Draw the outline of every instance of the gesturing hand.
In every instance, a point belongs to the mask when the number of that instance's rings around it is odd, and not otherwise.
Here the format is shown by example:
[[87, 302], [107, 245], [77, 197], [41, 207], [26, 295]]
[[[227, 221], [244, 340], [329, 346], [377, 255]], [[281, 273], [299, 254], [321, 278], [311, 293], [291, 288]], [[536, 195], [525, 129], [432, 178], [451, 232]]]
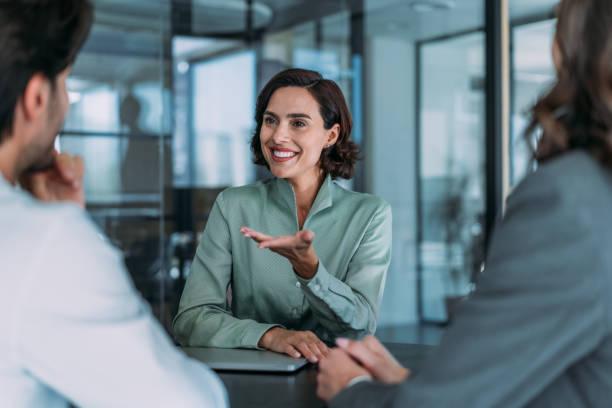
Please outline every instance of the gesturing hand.
[[54, 163], [52, 167], [46, 170], [33, 172], [28, 173], [21, 177], [20, 184], [24, 189], [28, 191], [36, 198], [42, 201], [52, 202], [55, 201], [72, 201], [82, 207], [86, 206], [82, 181], [84, 172], [84, 164], [80, 157], [56, 153]]
[[267, 248], [276, 253], [288, 259], [298, 275], [306, 279], [312, 278], [316, 273], [319, 261], [312, 245], [315, 235], [312, 231], [306, 230], [299, 231], [294, 235], [274, 237], [270, 236], [246, 227], [242, 227], [240, 231], [245, 237], [250, 238], [258, 244], [258, 247], [262, 249]]
[[373, 336], [367, 336], [361, 341], [354, 341], [346, 339], [337, 339], [336, 342], [338, 346], [359, 363], [371, 374], [373, 378], [381, 382], [389, 384], [393, 384], [402, 382], [410, 375], [410, 371], [399, 364], [398, 362], [380, 342]]
[[297, 331], [289, 330], [279, 327], [274, 327], [266, 332], [259, 341], [259, 346], [265, 349], [276, 352], [286, 354], [295, 358], [299, 358], [303, 356], [308, 360], [313, 363], [317, 362], [326, 355], [329, 351], [328, 347], [313, 333], [309, 331]]

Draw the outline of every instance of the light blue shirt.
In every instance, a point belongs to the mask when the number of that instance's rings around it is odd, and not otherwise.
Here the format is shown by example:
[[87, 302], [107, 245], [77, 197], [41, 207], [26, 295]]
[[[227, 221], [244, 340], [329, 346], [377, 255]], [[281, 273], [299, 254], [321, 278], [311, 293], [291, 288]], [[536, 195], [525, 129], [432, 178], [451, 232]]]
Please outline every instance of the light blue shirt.
[[104, 242], [83, 211], [72, 205], [43, 204], [14, 189], [0, 175], [0, 258], [2, 262], [0, 275], [0, 407], [66, 407], [69, 401], [81, 407], [225, 407], [227, 399], [223, 385], [215, 374], [203, 365], [188, 358], [177, 350], [135, 290], [124, 268], [120, 254]]

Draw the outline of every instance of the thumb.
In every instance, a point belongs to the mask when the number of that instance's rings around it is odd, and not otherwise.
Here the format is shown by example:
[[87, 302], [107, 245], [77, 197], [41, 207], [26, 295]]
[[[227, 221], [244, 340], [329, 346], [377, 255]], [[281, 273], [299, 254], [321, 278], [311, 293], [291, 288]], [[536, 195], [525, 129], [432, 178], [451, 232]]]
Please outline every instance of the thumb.
[[357, 341], [353, 341], [348, 339], [342, 338], [338, 338], [336, 341], [337, 346], [342, 349], [361, 364], [367, 369], [371, 371], [376, 369], [377, 357], [374, 352], [373, 352], [364, 345], [363, 342]]
[[71, 183], [77, 178], [77, 174], [73, 160], [71, 157], [65, 154], [61, 154], [56, 157], [55, 165], [56, 163], [56, 168], [63, 180], [67, 181]]
[[315, 236], [314, 232], [313, 232], [309, 230], [304, 230], [299, 232], [299, 238], [309, 244], [313, 242]]

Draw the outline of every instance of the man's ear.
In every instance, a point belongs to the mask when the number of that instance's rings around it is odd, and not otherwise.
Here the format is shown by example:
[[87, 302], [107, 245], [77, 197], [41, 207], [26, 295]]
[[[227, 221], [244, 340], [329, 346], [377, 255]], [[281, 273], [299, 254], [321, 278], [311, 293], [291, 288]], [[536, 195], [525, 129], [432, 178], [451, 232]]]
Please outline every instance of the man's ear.
[[26, 121], [31, 122], [35, 120], [42, 115], [46, 114], [51, 97], [51, 86], [50, 82], [43, 74], [37, 73], [30, 78], [23, 94], [20, 105], [23, 111], [23, 117]]

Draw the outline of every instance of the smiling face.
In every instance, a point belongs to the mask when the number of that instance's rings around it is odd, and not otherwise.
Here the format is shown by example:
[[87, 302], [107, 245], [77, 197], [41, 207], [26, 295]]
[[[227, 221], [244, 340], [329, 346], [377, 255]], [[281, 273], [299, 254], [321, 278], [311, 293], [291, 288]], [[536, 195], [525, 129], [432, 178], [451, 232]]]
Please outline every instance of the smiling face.
[[270, 170], [274, 176], [295, 181], [318, 181], [320, 174], [320, 159], [322, 151], [325, 147], [333, 145], [336, 141], [339, 133], [339, 125], [335, 124], [331, 129], [325, 129], [317, 101], [306, 89], [298, 87], [283, 87], [274, 92], [264, 113], [260, 134], [261, 150]]

